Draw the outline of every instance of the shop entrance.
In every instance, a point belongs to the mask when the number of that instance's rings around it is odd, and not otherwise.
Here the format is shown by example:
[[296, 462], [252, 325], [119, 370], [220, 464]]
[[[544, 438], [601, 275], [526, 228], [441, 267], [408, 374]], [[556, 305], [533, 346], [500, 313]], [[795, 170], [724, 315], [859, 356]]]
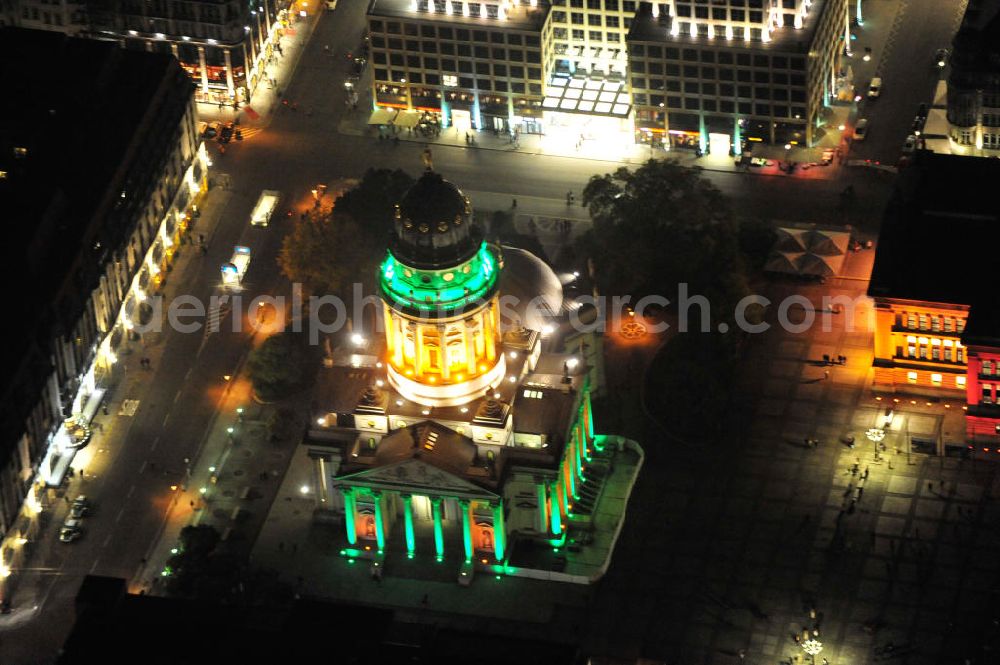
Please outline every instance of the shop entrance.
[[730, 154], [731, 146], [731, 140], [730, 135], [719, 133], [710, 133], [708, 150], [710, 154], [719, 155], [726, 155]]
[[471, 114], [469, 110], [456, 109], [452, 109], [451, 113], [452, 117], [452, 123], [456, 130], [459, 134], [470, 131], [472, 127]]

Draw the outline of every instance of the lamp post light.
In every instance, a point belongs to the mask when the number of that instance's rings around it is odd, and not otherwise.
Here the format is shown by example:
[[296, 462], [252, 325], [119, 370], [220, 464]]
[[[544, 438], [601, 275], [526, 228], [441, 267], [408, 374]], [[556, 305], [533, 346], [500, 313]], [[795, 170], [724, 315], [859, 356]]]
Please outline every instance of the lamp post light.
[[875, 447], [875, 454], [874, 459], [876, 462], [880, 461], [880, 445], [885, 438], [886, 434], [885, 430], [878, 428], [871, 428], [866, 431], [866, 437], [871, 441], [872, 441]]
[[817, 655], [823, 651], [823, 645], [818, 639], [808, 639], [802, 642], [802, 647], [806, 654], [810, 655], [812, 664], [815, 665]]

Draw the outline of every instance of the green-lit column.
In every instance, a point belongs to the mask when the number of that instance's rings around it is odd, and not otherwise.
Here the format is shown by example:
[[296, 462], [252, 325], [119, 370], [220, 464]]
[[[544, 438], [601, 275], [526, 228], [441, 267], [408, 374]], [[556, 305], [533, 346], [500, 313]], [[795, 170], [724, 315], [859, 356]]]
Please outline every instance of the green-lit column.
[[536, 487], [538, 507], [540, 521], [539, 522], [541, 531], [546, 531], [549, 527], [549, 521], [547, 499], [546, 482], [542, 479], [536, 479]]
[[384, 523], [384, 519], [382, 503], [382, 497], [381, 492], [371, 492], [374, 500], [375, 520], [377, 547], [380, 554], [384, 549], [385, 542]]
[[503, 561], [505, 557], [505, 539], [506, 541], [503, 502], [502, 500], [492, 505], [493, 513], [493, 524], [494, 552], [495, 558], [499, 561]]
[[341, 487], [340, 490], [343, 494], [344, 500], [345, 523], [347, 539], [349, 544], [353, 545], [357, 543], [356, 526], [356, 506], [354, 492], [354, 488], [348, 487]]
[[473, 550], [471, 526], [471, 515], [470, 517], [471, 508], [470, 501], [464, 499], [459, 501], [462, 514], [462, 519], [463, 539], [466, 562], [471, 562], [473, 555]]
[[554, 536], [559, 536], [562, 532], [561, 509], [562, 494], [561, 489], [561, 482], [558, 478], [552, 485], [550, 489], [550, 493], [552, 504], [550, 513], [551, 519], [551, 531]]
[[[567, 484], [566, 490], [568, 494], [567, 499], [567, 504], [570, 497], [575, 500], [578, 496], [576, 488], [575, 454], [572, 448], [565, 453], [563, 471]], [[569, 510], [568, 504], [565, 509]]]
[[439, 560], [444, 556], [444, 546], [442, 522], [441, 507], [442, 497], [432, 497], [431, 500], [436, 554]]
[[586, 444], [583, 432], [582, 424], [578, 424], [574, 430], [576, 433], [574, 447], [574, 469], [578, 478], [582, 483], [584, 479], [584, 470], [583, 466], [584, 460], [584, 449]]
[[404, 508], [405, 536], [408, 555], [412, 556], [415, 551], [415, 540], [413, 519], [412, 506], [412, 496], [409, 494], [403, 494]]

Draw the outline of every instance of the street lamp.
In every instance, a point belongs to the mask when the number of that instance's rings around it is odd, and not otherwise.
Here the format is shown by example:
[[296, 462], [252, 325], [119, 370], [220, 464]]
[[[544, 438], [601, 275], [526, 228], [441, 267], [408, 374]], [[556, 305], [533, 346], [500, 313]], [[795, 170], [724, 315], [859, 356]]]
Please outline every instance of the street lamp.
[[817, 655], [822, 651], [823, 647], [822, 643], [815, 639], [807, 639], [802, 643], [802, 647], [806, 654], [810, 655], [813, 665], [815, 665]]
[[866, 433], [866, 437], [871, 441], [872, 441], [875, 447], [875, 454], [874, 458], [876, 462], [880, 460], [880, 444], [885, 438], [886, 434], [883, 429], [875, 428], [870, 428]]

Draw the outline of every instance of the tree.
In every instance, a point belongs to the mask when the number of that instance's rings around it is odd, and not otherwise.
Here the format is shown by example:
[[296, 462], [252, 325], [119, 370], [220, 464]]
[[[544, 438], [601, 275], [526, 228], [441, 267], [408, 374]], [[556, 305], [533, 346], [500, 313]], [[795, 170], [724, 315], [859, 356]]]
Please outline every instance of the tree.
[[411, 176], [400, 169], [368, 169], [356, 187], [345, 192], [335, 201], [334, 208], [338, 214], [345, 214], [356, 220], [364, 233], [379, 246], [384, 246], [389, 233], [392, 229], [395, 204], [399, 202], [405, 193], [415, 182]]
[[360, 225], [352, 217], [327, 209], [313, 210], [303, 219], [296, 220], [292, 231], [284, 238], [278, 258], [278, 263], [284, 275], [292, 282], [301, 283], [305, 295], [340, 293], [347, 289], [348, 285], [367, 270], [373, 270], [377, 260], [377, 252], [368, 235], [362, 232]]
[[[651, 160], [633, 171], [623, 167], [611, 174], [592, 177], [582, 195], [593, 220], [593, 228], [581, 240], [580, 249], [593, 259], [598, 288], [607, 296], [628, 295], [634, 300], [656, 293], [677, 304], [680, 284], [687, 284], [687, 297], [703, 296], [709, 301], [711, 329], [701, 330], [697, 306], [688, 310], [696, 319], [687, 322], [689, 331], [676, 334], [660, 351], [647, 372], [646, 406], [678, 433], [691, 436], [711, 434], [724, 415], [729, 401], [729, 380], [742, 337], [734, 322], [737, 302], [749, 293], [740, 232], [725, 196], [696, 169], [686, 168], [671, 160]], [[744, 240], [755, 249], [761, 240], [749, 232]], [[723, 334], [716, 332], [723, 322], [730, 332]], [[747, 313], [752, 322], [758, 312]]]
[[221, 540], [220, 533], [211, 525], [189, 525], [182, 529], [177, 553], [171, 556], [166, 563], [170, 574], [167, 580], [167, 591], [173, 595], [192, 596], [220, 599], [230, 592], [238, 578], [238, 569], [232, 556], [217, 549]]
[[269, 337], [258, 347], [251, 352], [247, 360], [247, 367], [256, 394], [263, 400], [270, 401], [282, 398], [302, 386], [305, 373], [306, 352], [298, 335], [290, 332], [282, 332]]
[[595, 227], [580, 241], [595, 263], [598, 286], [606, 294], [630, 294], [636, 299], [649, 294], [667, 295], [675, 292], [678, 284], [688, 282], [690, 294], [712, 291], [730, 303], [745, 295], [745, 283], [736, 227], [727, 200], [713, 184], [701, 176], [700, 170], [683, 167], [673, 160], [651, 160], [634, 171], [622, 167], [612, 174], [592, 177], [583, 192], [583, 204], [588, 206]]
[[385, 248], [394, 217], [394, 206], [413, 183], [413, 179], [401, 170], [369, 169], [357, 185], [337, 198], [332, 208], [314, 209], [295, 222], [293, 229], [284, 239], [277, 263], [289, 281], [300, 283], [306, 295], [344, 294], [349, 284], [374, 274]]

